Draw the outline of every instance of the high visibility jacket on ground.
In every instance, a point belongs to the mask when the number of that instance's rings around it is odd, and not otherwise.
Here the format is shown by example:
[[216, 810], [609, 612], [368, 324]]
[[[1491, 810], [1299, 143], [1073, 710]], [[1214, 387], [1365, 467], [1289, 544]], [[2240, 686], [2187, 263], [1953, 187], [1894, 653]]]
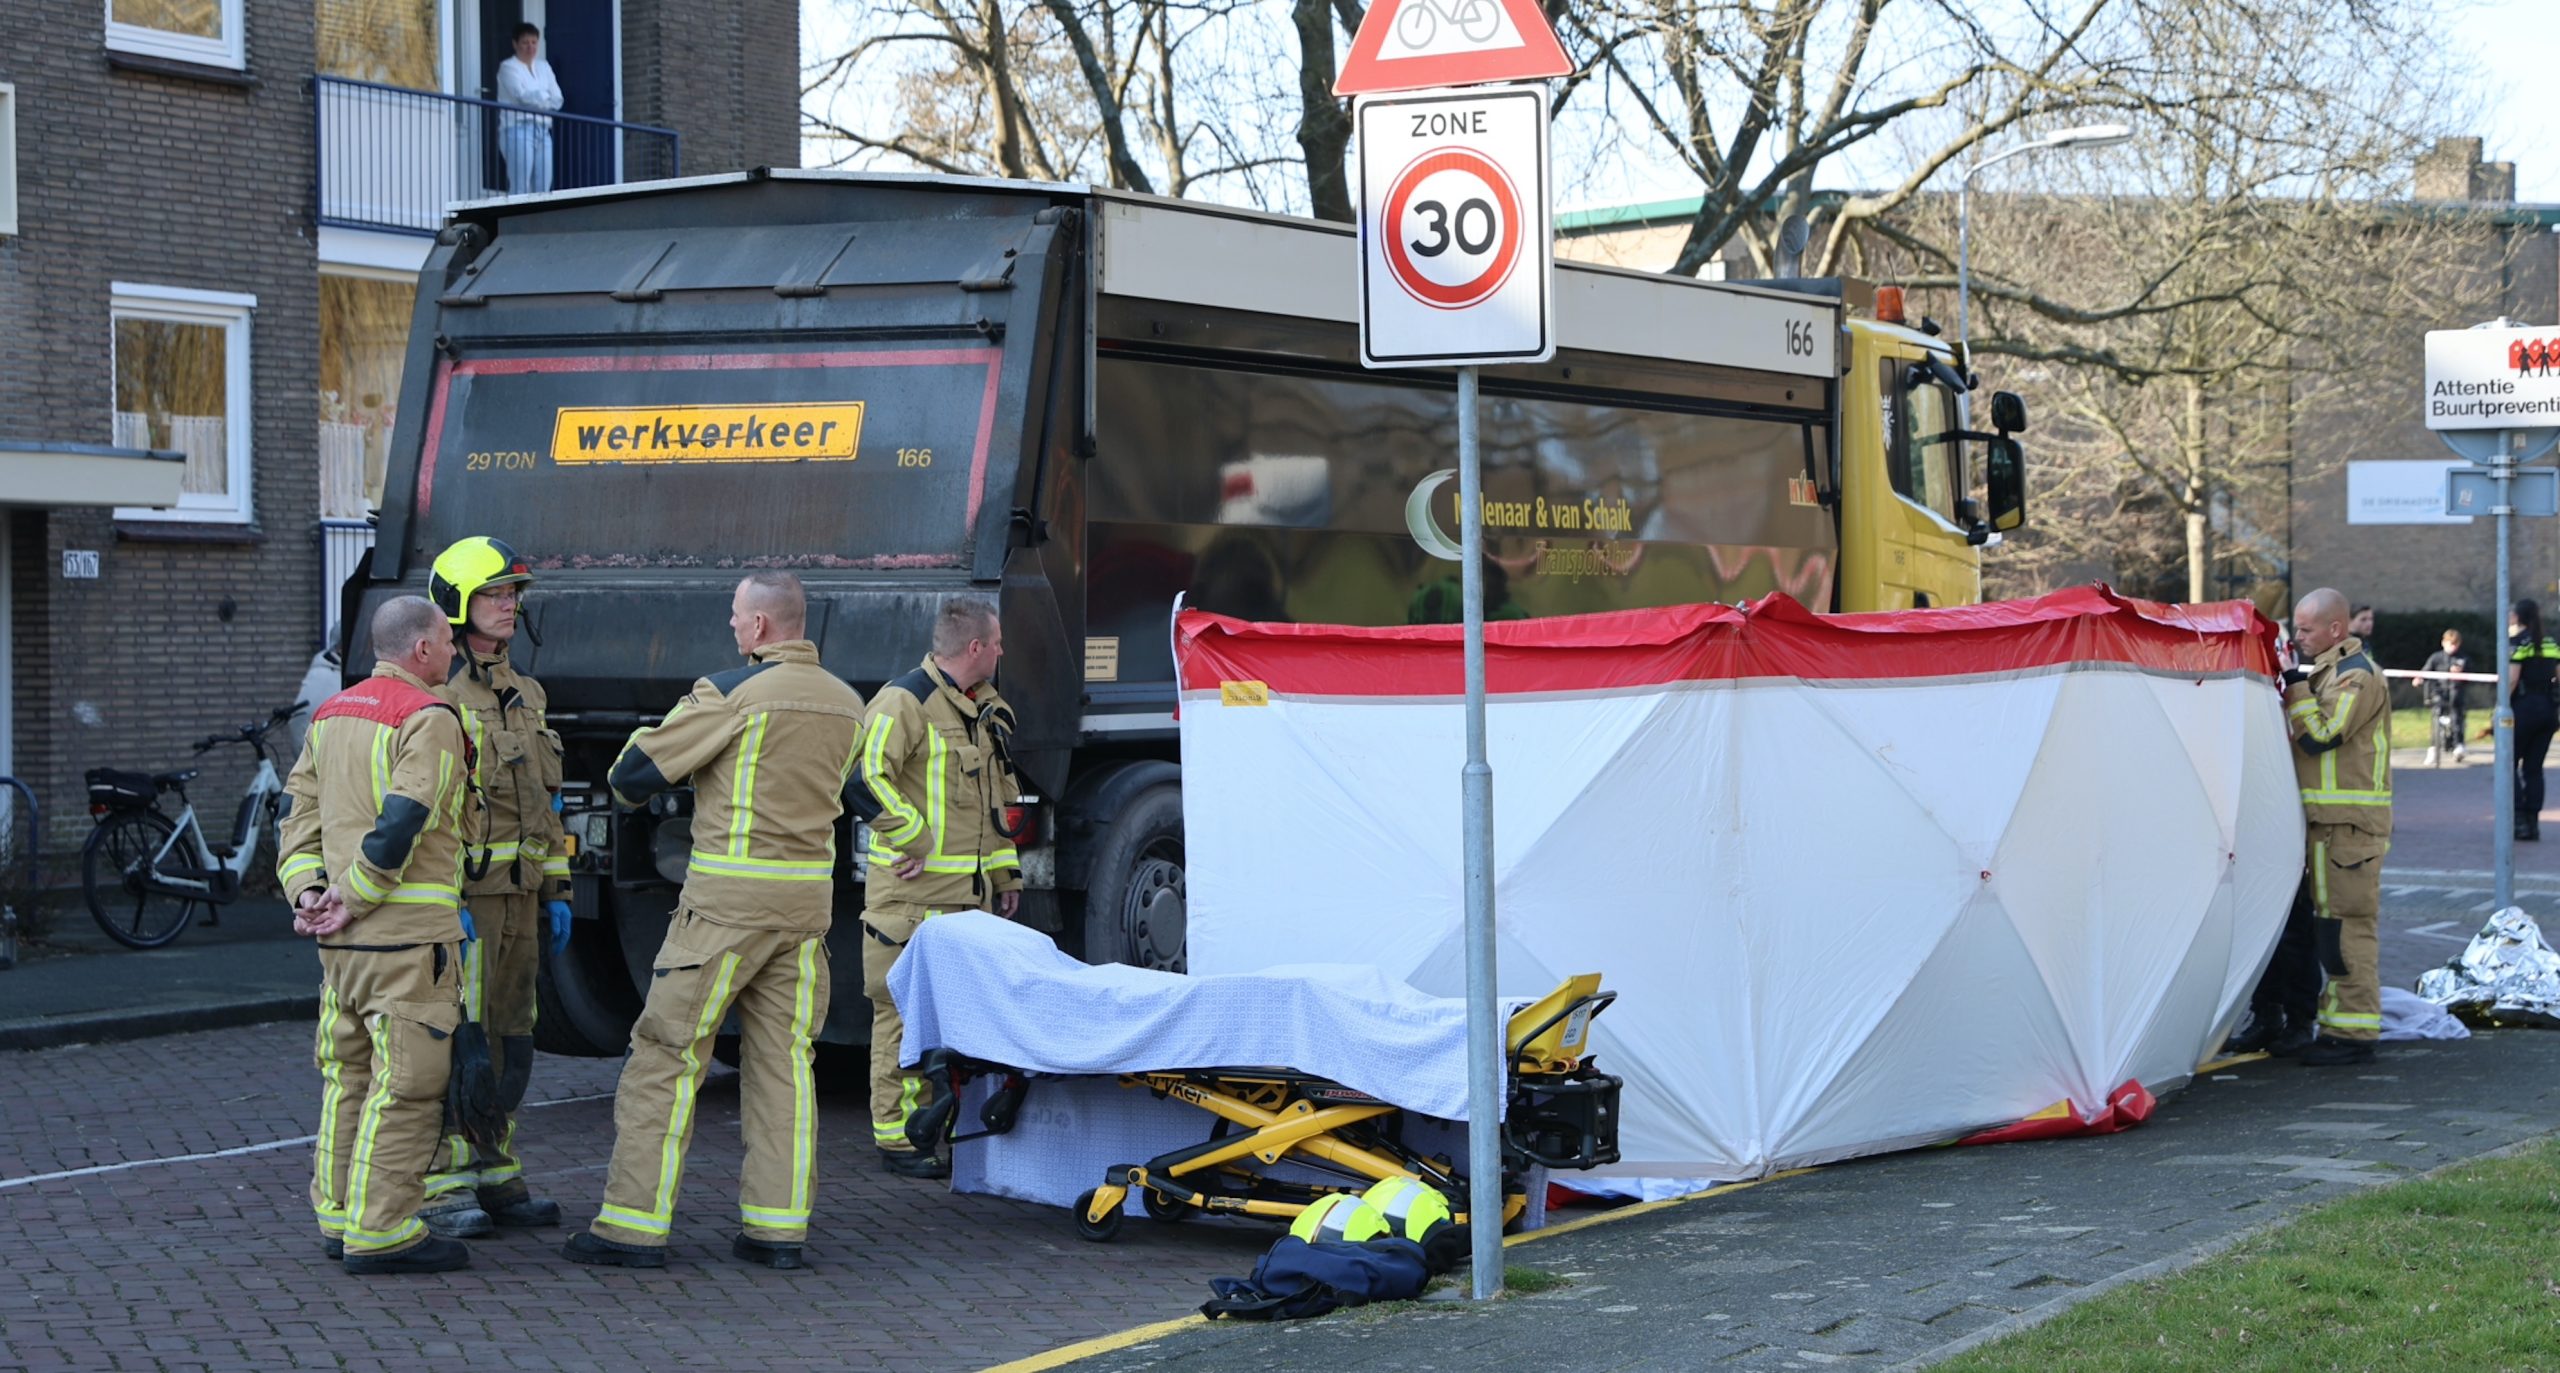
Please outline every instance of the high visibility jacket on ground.
[[689, 779], [694, 790], [690, 867], [682, 895], [684, 906], [718, 923], [745, 928], [823, 933], [831, 922], [836, 823], [860, 734], [864, 703], [857, 692], [821, 667], [812, 643], [796, 639], [763, 646], [748, 665], [701, 679], [661, 723], [634, 734], [609, 772], [610, 786], [625, 805], [635, 806]]
[[332, 942], [354, 945], [432, 943], [459, 940], [459, 869], [471, 816], [470, 751], [458, 712], [411, 674], [384, 663], [369, 678], [333, 696], [315, 711], [304, 748], [287, 781], [287, 809], [280, 828], [278, 878], [287, 900], [335, 884], [356, 922]]
[[[998, 828], [998, 811], [1014, 802], [1018, 786], [999, 757], [988, 725], [999, 715], [1009, 720], [1010, 708], [988, 682], [964, 694], [928, 655], [920, 667], [886, 684], [872, 703], [864, 729], [858, 773], [882, 811], [871, 823], [867, 900], [956, 909], [985, 906], [993, 895], [1020, 887], [1020, 865], [1015, 843]], [[922, 859], [925, 869], [914, 878], [896, 878], [890, 867], [905, 855]]]
[[561, 744], [546, 722], [547, 695], [537, 681], [516, 671], [503, 647], [494, 655], [466, 651], [437, 695], [458, 708], [474, 747], [474, 779], [485, 807], [485, 819], [467, 853], [463, 887], [466, 895], [529, 893], [551, 900], [567, 896], [569, 868], [559, 817], [551, 804], [561, 781]]
[[2390, 710], [2386, 682], [2359, 639], [2349, 636], [2313, 661], [2307, 681], [2287, 687], [2284, 694], [2288, 729], [2295, 745], [2294, 762], [2306, 819], [2311, 823], [2343, 825], [2380, 837], [2391, 833]]

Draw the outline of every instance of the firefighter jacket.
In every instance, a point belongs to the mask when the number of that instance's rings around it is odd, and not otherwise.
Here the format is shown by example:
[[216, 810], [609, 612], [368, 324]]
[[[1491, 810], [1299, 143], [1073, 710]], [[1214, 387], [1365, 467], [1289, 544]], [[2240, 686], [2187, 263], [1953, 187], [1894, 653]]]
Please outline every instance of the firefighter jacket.
[[2288, 730], [2295, 745], [2294, 763], [2306, 820], [2315, 824], [2343, 825], [2382, 838], [2391, 833], [2390, 710], [2386, 681], [2359, 639], [2350, 635], [2311, 663], [2308, 680], [2288, 686], [2284, 693]]
[[504, 647], [492, 655], [465, 651], [437, 695], [458, 709], [474, 748], [474, 782], [485, 806], [485, 820], [464, 856], [463, 892], [467, 895], [530, 893], [545, 899], [565, 899], [568, 893], [569, 859], [553, 800], [562, 780], [562, 751], [558, 735], [546, 726], [547, 695], [538, 682], [515, 671]]
[[289, 901], [334, 884], [355, 920], [334, 942], [368, 947], [451, 942], [461, 938], [459, 876], [462, 854], [473, 819], [470, 748], [457, 711], [396, 665], [377, 664], [371, 677], [336, 694], [316, 709], [300, 756], [288, 777], [286, 809], [279, 835], [278, 883]]
[[[928, 655], [919, 668], [885, 684], [866, 718], [858, 772], [881, 812], [871, 820], [867, 902], [901, 902], [946, 908], [985, 907], [994, 895], [1020, 887], [1020, 864], [1014, 841], [999, 829], [1000, 811], [1013, 803], [1018, 788], [1002, 750], [1012, 713], [990, 682], [963, 693]], [[922, 859], [925, 869], [914, 878], [895, 877], [890, 868], [902, 855]]]
[[831, 922], [836, 826], [861, 729], [863, 703], [859, 693], [819, 666], [815, 646], [805, 639], [760, 647], [748, 665], [701, 679], [660, 724], [635, 732], [610, 770], [608, 783], [624, 805], [634, 806], [689, 780], [694, 790], [690, 864], [682, 895], [684, 907], [718, 924], [741, 928], [823, 933]]

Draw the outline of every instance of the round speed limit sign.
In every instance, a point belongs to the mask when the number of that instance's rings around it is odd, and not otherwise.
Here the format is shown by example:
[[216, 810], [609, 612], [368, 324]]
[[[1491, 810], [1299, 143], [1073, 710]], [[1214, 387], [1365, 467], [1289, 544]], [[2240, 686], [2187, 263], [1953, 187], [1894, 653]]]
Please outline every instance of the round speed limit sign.
[[1355, 114], [1360, 182], [1361, 342], [1364, 365], [1386, 367], [1543, 361], [1554, 353], [1549, 315], [1552, 253], [1547, 190], [1547, 95], [1542, 86], [1499, 86], [1362, 97]]
[[1413, 160], [1392, 181], [1383, 218], [1385, 256], [1395, 283], [1418, 302], [1439, 309], [1463, 309], [1485, 300], [1505, 285], [1521, 255], [1523, 229], [1520, 200], [1509, 176], [1493, 160], [1470, 148], [1441, 148]]

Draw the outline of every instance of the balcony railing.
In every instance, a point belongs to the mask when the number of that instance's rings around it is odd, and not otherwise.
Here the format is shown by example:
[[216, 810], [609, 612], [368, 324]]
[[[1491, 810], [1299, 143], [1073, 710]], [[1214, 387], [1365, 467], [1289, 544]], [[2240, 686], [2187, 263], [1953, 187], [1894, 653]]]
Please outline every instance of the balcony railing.
[[[319, 223], [330, 226], [430, 235], [438, 231], [449, 203], [531, 190], [558, 190], [668, 178], [679, 174], [680, 138], [673, 130], [563, 112], [538, 112], [486, 100], [395, 87], [341, 77], [313, 77]], [[547, 153], [549, 185], [537, 181]]]

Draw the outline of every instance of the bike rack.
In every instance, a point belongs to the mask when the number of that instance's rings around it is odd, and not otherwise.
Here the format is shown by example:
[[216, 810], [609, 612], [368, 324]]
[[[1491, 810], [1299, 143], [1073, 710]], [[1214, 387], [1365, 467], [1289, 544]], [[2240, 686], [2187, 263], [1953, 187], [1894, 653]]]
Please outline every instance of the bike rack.
[[[38, 857], [42, 833], [41, 812], [35, 795], [29, 787], [14, 777], [0, 776], [0, 785], [15, 793], [19, 804], [24, 806], [27, 819], [27, 840], [24, 859], [25, 889], [32, 898], [40, 872]], [[18, 953], [19, 919], [14, 907], [0, 899], [0, 972], [14, 968]]]

